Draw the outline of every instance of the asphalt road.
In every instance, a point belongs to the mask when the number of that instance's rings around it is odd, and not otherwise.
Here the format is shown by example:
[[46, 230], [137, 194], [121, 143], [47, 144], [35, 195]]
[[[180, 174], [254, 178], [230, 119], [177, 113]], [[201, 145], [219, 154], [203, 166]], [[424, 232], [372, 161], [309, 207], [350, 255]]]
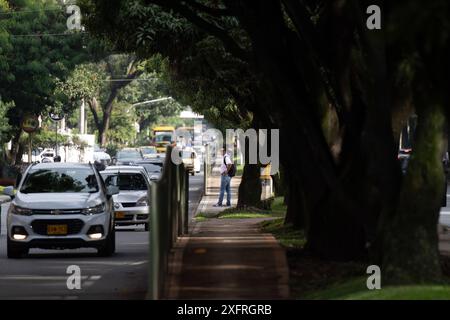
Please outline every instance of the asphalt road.
[[[101, 258], [96, 256], [96, 250], [92, 249], [60, 250], [48, 250], [32, 249], [26, 258], [17, 260], [6, 258], [6, 237], [4, 233], [4, 225], [0, 238], [0, 299], [144, 299], [146, 295], [148, 276], [148, 262], [149, 234], [141, 227], [118, 227], [116, 234], [116, 253], [113, 257]], [[190, 177], [189, 200], [190, 218], [192, 216], [202, 196], [203, 180], [202, 174]], [[67, 270], [71, 265], [79, 266], [81, 273], [81, 289], [69, 290], [67, 286], [68, 275]]]

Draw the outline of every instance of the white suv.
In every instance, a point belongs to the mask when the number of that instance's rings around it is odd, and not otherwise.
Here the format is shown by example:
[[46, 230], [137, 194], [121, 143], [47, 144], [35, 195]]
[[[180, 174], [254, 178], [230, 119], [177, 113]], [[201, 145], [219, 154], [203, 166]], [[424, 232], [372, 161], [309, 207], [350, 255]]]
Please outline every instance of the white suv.
[[19, 258], [28, 252], [30, 248], [57, 249], [88, 247], [97, 247], [99, 256], [111, 256], [115, 251], [114, 212], [112, 196], [119, 191], [117, 187], [106, 188], [104, 182], [96, 169], [89, 164], [45, 163], [29, 165], [18, 186], [15, 194], [9, 188], [9, 195], [13, 197], [7, 218], [7, 252], [8, 258]]

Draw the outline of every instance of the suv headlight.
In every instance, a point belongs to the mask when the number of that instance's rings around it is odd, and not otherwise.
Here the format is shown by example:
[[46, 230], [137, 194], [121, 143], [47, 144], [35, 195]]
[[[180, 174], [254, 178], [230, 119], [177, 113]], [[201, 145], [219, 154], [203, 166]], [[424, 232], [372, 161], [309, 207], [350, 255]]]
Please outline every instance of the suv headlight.
[[147, 196], [145, 196], [141, 198], [137, 201], [136, 205], [137, 207], [144, 206], [149, 206], [148, 200]]
[[103, 213], [105, 210], [105, 205], [104, 203], [93, 207], [88, 207], [90, 208], [83, 209], [82, 213], [86, 215], [89, 215]]
[[13, 204], [11, 204], [10, 209], [12, 214], [28, 216], [32, 215], [32, 209], [25, 208], [17, 206]]

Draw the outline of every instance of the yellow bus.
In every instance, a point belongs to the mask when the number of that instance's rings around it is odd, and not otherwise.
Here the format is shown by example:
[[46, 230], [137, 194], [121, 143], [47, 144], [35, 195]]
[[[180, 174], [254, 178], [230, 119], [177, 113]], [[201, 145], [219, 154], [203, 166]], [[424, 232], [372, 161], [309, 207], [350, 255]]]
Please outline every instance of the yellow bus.
[[176, 143], [175, 142], [175, 127], [171, 126], [157, 126], [152, 129], [153, 135], [152, 143], [156, 148], [158, 153], [164, 153], [166, 150], [167, 145]]

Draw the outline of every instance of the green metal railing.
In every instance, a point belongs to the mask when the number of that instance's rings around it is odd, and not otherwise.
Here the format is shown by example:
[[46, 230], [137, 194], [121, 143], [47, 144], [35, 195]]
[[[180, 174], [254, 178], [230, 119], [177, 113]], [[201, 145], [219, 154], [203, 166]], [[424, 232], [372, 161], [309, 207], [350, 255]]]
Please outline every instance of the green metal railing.
[[189, 214], [188, 210], [189, 188], [189, 176], [183, 164], [177, 165], [172, 162], [171, 157], [172, 147], [168, 146], [166, 150], [166, 156], [163, 173], [160, 179], [152, 184], [149, 197], [151, 199], [150, 214], [150, 250], [149, 299], [159, 299], [162, 297], [169, 265], [169, 254], [179, 236], [188, 233], [188, 224]]
[[203, 193], [206, 197], [208, 195], [209, 179], [211, 175], [213, 166], [211, 163], [210, 147], [207, 143], [207, 145], [205, 145], [204, 162], [204, 180], [203, 186], [204, 188]]

